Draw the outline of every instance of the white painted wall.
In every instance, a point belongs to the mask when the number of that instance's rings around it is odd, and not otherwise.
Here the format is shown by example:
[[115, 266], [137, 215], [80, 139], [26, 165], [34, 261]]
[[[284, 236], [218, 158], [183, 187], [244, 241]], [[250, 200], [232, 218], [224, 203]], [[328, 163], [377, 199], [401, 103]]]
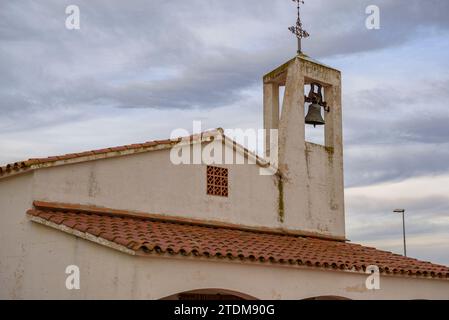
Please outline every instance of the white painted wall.
[[[39, 200], [101, 206], [117, 209], [141, 211], [141, 212], [217, 221], [254, 226], [279, 227], [276, 178], [272, 176], [261, 176], [257, 165], [222, 165], [229, 168], [229, 197], [210, 196], [206, 194], [206, 165], [173, 165], [170, 161], [170, 150], [160, 150], [128, 156], [42, 169], [35, 171], [32, 199]], [[212, 142], [220, 146], [222, 142]]]
[[[335, 271], [326, 271], [275, 266], [267, 264], [247, 264], [210, 260], [200, 260], [193, 258], [172, 258], [131, 256], [32, 222], [25, 222], [21, 231], [17, 223], [11, 224], [11, 232], [18, 233], [13, 238], [20, 240], [16, 247], [9, 242], [8, 246], [2, 245], [2, 255], [7, 258], [7, 271], [2, 265], [0, 299], [20, 298], [34, 299], [158, 299], [182, 292], [200, 289], [219, 289], [235, 291], [260, 299], [301, 299], [319, 296], [336, 296], [354, 299], [449, 299], [449, 280], [428, 280], [394, 277], [381, 277], [381, 291], [369, 291], [365, 289], [366, 275]], [[77, 265], [80, 269], [80, 290], [67, 290], [65, 286], [66, 277], [65, 270], [68, 265]], [[2, 233], [6, 230], [2, 223], [1, 228]]]
[[[33, 241], [38, 242], [45, 238], [45, 233], [38, 234], [28, 220], [24, 213], [32, 206], [32, 185], [33, 173], [30, 173], [0, 180], [0, 297], [12, 299], [23, 298], [23, 283], [33, 275], [28, 275], [25, 271], [29, 262], [29, 251], [33, 249]], [[46, 272], [41, 270], [38, 274]], [[39, 261], [35, 263], [39, 264], [40, 258]]]

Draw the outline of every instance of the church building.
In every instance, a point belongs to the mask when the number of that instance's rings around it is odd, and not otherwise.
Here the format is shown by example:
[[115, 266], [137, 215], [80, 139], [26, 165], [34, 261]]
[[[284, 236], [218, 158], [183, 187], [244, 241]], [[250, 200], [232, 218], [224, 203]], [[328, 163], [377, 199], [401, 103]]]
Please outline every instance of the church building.
[[[353, 243], [346, 237], [345, 226], [341, 87], [341, 72], [314, 60], [299, 51], [296, 56], [263, 77], [263, 112], [265, 135], [265, 155], [259, 156], [227, 137], [221, 128], [180, 138], [148, 142], [12, 163], [0, 168], [0, 299], [295, 299], [449, 299], [449, 268]], [[228, 161], [202, 161], [198, 163], [173, 163], [173, 153], [207, 149], [222, 150]], [[306, 142], [305, 127], [309, 125], [324, 125], [324, 145]]]

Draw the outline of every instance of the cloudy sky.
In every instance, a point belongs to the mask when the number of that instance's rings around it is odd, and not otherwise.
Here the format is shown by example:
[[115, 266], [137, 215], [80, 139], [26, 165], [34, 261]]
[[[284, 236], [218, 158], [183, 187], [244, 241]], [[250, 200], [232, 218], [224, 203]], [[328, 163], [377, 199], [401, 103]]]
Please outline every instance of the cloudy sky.
[[[291, 0], [170, 0], [85, 0], [16, 0], [2, 0], [0, 7], [0, 163], [169, 137], [174, 128], [191, 128], [193, 120], [201, 120], [205, 129], [214, 127], [233, 128], [262, 128], [262, 103], [261, 76], [294, 55], [296, 42], [286, 28], [295, 22], [295, 6]], [[401, 217], [390, 212], [397, 207], [405, 207], [407, 211], [408, 251], [411, 256], [449, 265], [449, 59], [449, 2], [445, 0], [308, 0], [303, 9], [303, 21], [311, 36], [303, 45], [306, 54], [343, 71], [343, 83], [347, 231], [350, 240], [399, 253], [403, 251]], [[373, 4], [380, 7], [381, 30], [368, 30], [365, 26], [365, 7]], [[65, 8], [73, 4], [78, 5], [81, 12], [81, 30], [67, 30]]]

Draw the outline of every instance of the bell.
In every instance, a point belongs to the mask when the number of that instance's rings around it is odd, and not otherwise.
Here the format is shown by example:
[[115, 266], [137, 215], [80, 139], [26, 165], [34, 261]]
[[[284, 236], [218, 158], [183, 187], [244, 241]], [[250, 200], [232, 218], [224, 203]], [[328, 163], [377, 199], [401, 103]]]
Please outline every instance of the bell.
[[321, 107], [319, 104], [313, 103], [314, 104], [310, 104], [307, 115], [305, 118], [305, 123], [310, 125], [314, 125], [314, 127], [318, 125], [322, 125], [326, 124], [321, 114]]

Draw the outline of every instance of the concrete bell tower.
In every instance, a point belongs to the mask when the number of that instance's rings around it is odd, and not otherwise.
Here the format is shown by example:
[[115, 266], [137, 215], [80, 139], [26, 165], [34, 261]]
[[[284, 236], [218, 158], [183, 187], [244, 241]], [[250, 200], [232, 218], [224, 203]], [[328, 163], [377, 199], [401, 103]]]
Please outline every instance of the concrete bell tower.
[[[300, 52], [297, 56], [263, 77], [264, 95], [264, 118], [266, 157], [270, 157], [270, 129], [278, 129], [279, 184], [282, 184], [283, 222], [286, 228], [345, 239], [344, 198], [343, 163], [342, 128], [341, 93], [341, 75], [339, 71], [313, 60]], [[319, 145], [305, 141], [305, 86], [313, 83], [321, 85], [324, 92], [324, 97], [329, 107], [329, 112], [324, 112], [325, 128], [325, 145]], [[280, 109], [279, 93], [281, 85], [285, 87], [282, 109]]]
[[[341, 72], [316, 61], [302, 53], [301, 40], [310, 36], [303, 28], [300, 15], [300, 5], [303, 0], [294, 0], [297, 4], [297, 23], [289, 29], [298, 39], [298, 51], [295, 57], [263, 77], [264, 105], [265, 155], [268, 159], [276, 153], [272, 148], [272, 130], [277, 130], [278, 141], [277, 146], [278, 168], [279, 206], [281, 210], [281, 222], [285, 228], [297, 230], [322, 236], [327, 236], [344, 240], [345, 234], [343, 160], [341, 94]], [[325, 141], [323, 146], [305, 141], [305, 106], [306, 98], [304, 94], [306, 86], [318, 87], [327, 105], [319, 103], [327, 108], [323, 120], [320, 115], [321, 106], [315, 105], [315, 119], [309, 123], [325, 123]], [[280, 109], [279, 92], [281, 86], [285, 87], [282, 109]]]

